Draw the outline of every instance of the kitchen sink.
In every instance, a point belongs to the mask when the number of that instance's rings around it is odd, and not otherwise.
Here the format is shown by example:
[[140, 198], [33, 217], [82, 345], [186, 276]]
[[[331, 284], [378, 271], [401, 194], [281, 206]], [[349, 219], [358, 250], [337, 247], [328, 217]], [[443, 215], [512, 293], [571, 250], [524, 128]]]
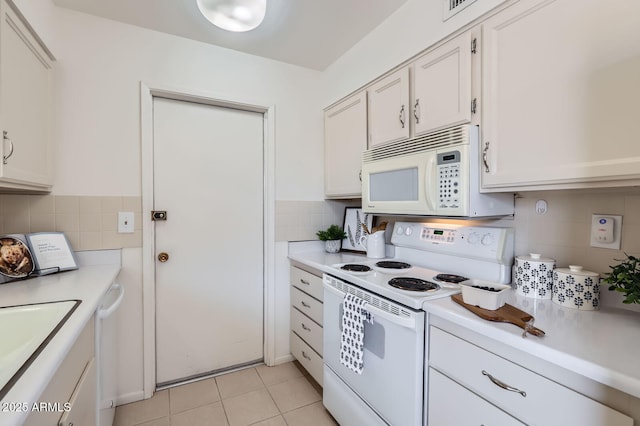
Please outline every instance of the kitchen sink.
[[79, 304], [80, 300], [67, 300], [54, 302], [5, 307], [0, 308], [0, 401], [9, 390], [49, 342], [70, 316]]

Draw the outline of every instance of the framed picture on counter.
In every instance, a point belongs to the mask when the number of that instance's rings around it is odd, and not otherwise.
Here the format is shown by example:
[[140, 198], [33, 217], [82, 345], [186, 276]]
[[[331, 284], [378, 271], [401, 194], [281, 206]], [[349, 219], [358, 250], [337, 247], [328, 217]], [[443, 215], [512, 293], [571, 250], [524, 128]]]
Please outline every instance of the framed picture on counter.
[[366, 253], [366, 249], [359, 243], [362, 236], [366, 235], [362, 224], [364, 224], [368, 229], [372, 229], [373, 219], [373, 215], [367, 213], [363, 213], [361, 208], [351, 207], [346, 207], [345, 210], [343, 228], [347, 236], [347, 237], [342, 240], [341, 251], [348, 252]]

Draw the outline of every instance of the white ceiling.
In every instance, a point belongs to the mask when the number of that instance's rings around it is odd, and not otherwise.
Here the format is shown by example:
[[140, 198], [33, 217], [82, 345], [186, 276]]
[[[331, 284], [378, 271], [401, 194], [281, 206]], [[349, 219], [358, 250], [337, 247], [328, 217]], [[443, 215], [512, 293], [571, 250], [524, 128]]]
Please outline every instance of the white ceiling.
[[214, 27], [199, 12], [195, 0], [53, 0], [56, 5], [105, 18], [220, 46], [297, 65], [318, 70], [323, 70], [348, 50], [408, 0], [267, 0], [267, 12], [263, 24], [255, 30], [244, 33], [231, 33]]

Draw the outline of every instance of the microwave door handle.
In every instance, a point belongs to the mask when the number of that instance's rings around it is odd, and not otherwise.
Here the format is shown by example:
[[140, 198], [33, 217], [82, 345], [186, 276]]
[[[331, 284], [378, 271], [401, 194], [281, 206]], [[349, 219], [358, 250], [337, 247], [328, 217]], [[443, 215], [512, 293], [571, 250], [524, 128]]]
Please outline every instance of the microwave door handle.
[[427, 164], [425, 176], [425, 183], [424, 188], [427, 205], [431, 212], [435, 212], [436, 210], [434, 202], [432, 195], [433, 195], [432, 191], [438, 190], [437, 189], [435, 173], [435, 169], [436, 157], [432, 157], [428, 159]]

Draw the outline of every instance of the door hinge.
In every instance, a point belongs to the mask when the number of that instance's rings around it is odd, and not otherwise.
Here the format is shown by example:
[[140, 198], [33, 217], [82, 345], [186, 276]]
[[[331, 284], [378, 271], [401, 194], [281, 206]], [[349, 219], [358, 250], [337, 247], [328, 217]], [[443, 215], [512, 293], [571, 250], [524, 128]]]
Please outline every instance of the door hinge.
[[477, 110], [477, 98], [474, 98], [471, 103], [471, 112], [472, 114], [476, 114]]
[[473, 38], [471, 42], [471, 52], [472, 54], [476, 54], [477, 52], [477, 38]]

